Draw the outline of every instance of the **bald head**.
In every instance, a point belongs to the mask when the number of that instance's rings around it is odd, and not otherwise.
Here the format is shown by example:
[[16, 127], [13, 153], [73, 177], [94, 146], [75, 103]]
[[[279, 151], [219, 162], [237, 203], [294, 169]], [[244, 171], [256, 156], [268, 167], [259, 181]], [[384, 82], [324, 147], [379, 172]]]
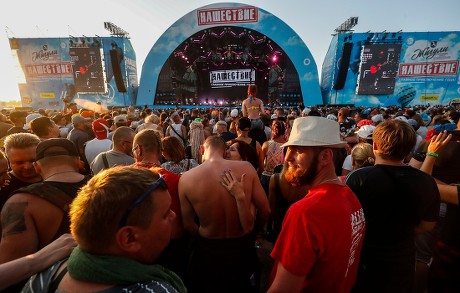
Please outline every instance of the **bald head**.
[[118, 127], [114, 132], [112, 138], [114, 144], [117, 145], [122, 142], [125, 141], [132, 141], [135, 135], [135, 131], [131, 128], [126, 126], [120, 126], [122, 127]]

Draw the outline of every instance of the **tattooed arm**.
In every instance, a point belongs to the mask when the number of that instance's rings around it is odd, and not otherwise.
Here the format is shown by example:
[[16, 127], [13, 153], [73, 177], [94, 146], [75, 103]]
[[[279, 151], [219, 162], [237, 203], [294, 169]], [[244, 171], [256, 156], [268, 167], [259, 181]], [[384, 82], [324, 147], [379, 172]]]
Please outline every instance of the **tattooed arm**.
[[24, 194], [15, 194], [7, 201], [1, 212], [2, 238], [0, 244], [0, 264], [34, 253], [37, 251], [39, 243], [39, 238], [37, 234], [36, 227], [32, 217], [29, 211], [29, 207], [28, 196]]

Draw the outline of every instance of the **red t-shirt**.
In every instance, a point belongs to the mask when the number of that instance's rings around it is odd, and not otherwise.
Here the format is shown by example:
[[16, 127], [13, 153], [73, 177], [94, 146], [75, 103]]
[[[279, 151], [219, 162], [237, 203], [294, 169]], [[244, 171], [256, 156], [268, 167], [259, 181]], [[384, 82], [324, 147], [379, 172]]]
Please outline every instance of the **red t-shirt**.
[[305, 197], [291, 206], [286, 214], [281, 231], [271, 255], [275, 260], [272, 274], [274, 278], [279, 261], [291, 273], [298, 276], [306, 276], [303, 286], [301, 291], [316, 292], [350, 292], [356, 278], [362, 242], [364, 236], [365, 226], [364, 213], [358, 200], [348, 186], [327, 183], [317, 186], [311, 189]]

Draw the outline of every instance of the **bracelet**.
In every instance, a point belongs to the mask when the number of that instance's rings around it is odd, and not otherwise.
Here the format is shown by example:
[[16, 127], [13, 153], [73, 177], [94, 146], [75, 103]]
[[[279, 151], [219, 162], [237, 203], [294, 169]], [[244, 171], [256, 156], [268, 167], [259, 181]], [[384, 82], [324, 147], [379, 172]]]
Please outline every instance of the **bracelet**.
[[426, 155], [434, 157], [437, 157], [435, 158], [439, 157], [439, 154], [438, 153], [430, 152], [426, 152]]

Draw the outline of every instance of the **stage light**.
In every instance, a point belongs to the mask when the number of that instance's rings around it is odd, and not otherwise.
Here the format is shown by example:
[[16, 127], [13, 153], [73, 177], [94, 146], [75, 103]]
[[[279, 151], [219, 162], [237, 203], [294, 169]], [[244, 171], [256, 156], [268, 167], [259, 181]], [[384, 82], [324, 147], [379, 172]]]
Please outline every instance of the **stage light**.
[[272, 57], [272, 61], [275, 62], [277, 62], [278, 59], [276, 55], [273, 55]]

